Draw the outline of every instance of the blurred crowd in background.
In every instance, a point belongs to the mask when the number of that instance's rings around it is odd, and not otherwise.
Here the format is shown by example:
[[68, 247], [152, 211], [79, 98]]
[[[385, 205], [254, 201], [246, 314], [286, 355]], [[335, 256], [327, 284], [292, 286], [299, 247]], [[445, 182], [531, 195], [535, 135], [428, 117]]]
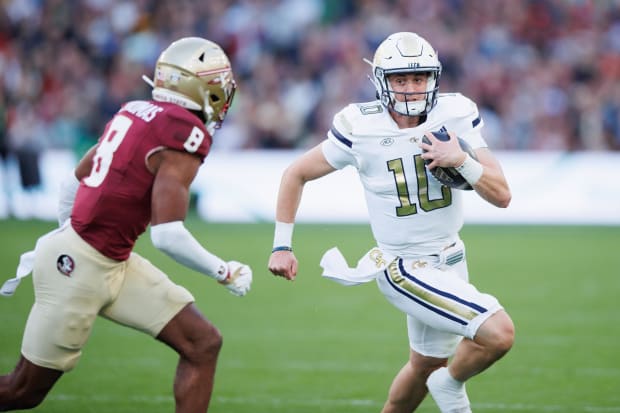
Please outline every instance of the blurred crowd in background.
[[348, 103], [375, 99], [375, 91], [369, 79], [370, 67], [362, 58], [372, 59], [375, 48], [390, 32], [414, 31], [426, 38], [438, 51], [443, 67], [440, 92], [461, 92], [476, 102], [486, 123], [485, 137], [493, 150], [522, 150], [595, 151], [620, 149], [620, 0], [149, 0], [0, 0], [0, 154], [19, 154], [26, 165], [38, 152], [52, 148], [70, 149], [80, 154], [96, 141], [105, 123], [125, 100], [149, 97], [149, 87], [140, 79], [143, 74], [152, 77], [154, 64], [161, 50], [173, 40], [186, 36], [201, 36], [219, 43], [231, 58], [239, 89], [228, 117], [215, 139], [214, 150], [307, 148], [323, 139], [335, 113]]

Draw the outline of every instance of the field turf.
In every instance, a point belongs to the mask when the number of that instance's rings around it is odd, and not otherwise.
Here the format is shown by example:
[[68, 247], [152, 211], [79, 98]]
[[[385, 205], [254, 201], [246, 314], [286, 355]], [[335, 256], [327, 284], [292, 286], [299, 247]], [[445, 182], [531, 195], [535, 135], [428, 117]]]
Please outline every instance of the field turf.
[[[273, 229], [270, 224], [214, 224], [191, 219], [187, 226], [214, 254], [252, 264], [255, 284], [247, 297], [236, 298], [214, 282], [177, 264], [152, 247], [147, 236], [140, 240], [136, 250], [162, 268], [177, 282], [191, 289], [204, 313], [219, 327], [224, 337], [210, 413], [345, 413], [380, 412], [392, 377], [407, 359], [408, 349], [404, 317], [381, 296], [374, 283], [349, 288], [321, 278], [318, 262], [323, 251], [338, 245], [351, 265], [374, 244], [367, 225], [296, 225], [294, 250], [301, 263], [298, 278], [293, 283], [271, 276], [266, 269]], [[467, 384], [474, 412], [519, 412], [603, 413], [620, 412], [620, 227], [544, 226], [466, 226], [461, 234], [466, 243], [471, 278], [480, 289], [496, 295], [514, 318], [517, 331], [515, 346], [509, 354], [484, 374], [476, 377]], [[57, 413], [118, 412], [173, 412], [172, 382], [176, 360], [174, 353], [151, 338], [100, 318], [75, 370], [64, 376], [36, 412]], [[7, 373], [17, 360], [22, 332], [32, 300], [31, 278], [26, 279], [13, 297], [0, 297], [0, 372]], [[0, 258], [3, 280], [13, 276], [19, 254], [31, 248], [39, 235], [54, 227], [52, 222], [0, 220]], [[418, 412], [438, 412], [431, 398], [427, 398]]]

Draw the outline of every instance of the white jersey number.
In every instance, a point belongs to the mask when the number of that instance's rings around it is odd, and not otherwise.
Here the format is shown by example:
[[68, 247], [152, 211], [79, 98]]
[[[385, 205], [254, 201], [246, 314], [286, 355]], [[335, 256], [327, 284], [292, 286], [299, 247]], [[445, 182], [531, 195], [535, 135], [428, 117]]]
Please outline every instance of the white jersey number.
[[184, 144], [184, 148], [189, 152], [192, 153], [196, 152], [199, 148], [205, 136], [204, 132], [198, 128], [199, 127], [194, 126], [188, 138]]
[[[104, 137], [100, 143], [93, 158], [93, 165], [90, 175], [82, 181], [89, 187], [98, 187], [103, 182], [109, 171], [114, 154], [126, 136], [129, 129], [133, 122], [130, 118], [120, 115], [116, 115], [113, 119]], [[189, 153], [193, 153], [197, 151], [204, 139], [205, 135], [198, 127], [194, 127], [183, 146]]]
[[101, 141], [96, 151], [93, 161], [93, 166], [90, 175], [83, 180], [84, 184], [90, 187], [98, 187], [102, 183], [109, 171], [114, 153], [122, 142], [132, 124], [131, 119], [121, 115], [117, 115], [113, 119], [104, 137]]
[[[442, 185], [441, 190], [442, 194], [441, 198], [430, 200], [428, 190], [428, 178], [423, 159], [418, 155], [414, 156], [415, 173], [418, 191], [417, 197], [421, 209], [427, 212], [431, 211], [435, 209], [447, 207], [452, 203], [451, 191], [449, 187]], [[396, 209], [396, 215], [399, 217], [417, 214], [417, 205], [412, 201], [409, 191], [402, 158], [397, 158], [387, 162], [387, 168], [393, 173], [400, 204]]]

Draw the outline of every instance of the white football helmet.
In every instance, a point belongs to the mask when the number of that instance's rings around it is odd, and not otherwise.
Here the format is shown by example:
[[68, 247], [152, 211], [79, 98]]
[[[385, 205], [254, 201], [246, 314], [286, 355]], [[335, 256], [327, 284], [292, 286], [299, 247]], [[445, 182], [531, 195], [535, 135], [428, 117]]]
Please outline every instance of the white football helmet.
[[[389, 36], [380, 44], [375, 53], [373, 61], [364, 60], [372, 66], [373, 75], [371, 79], [375, 86], [379, 98], [384, 106], [400, 114], [410, 116], [419, 116], [427, 114], [436, 104], [440, 76], [442, 68], [437, 53], [425, 39], [415, 33], [407, 32], [398, 32]], [[387, 76], [396, 73], [429, 73], [425, 95], [425, 99], [416, 101], [408, 100], [406, 95], [414, 95], [417, 93], [404, 93], [406, 97], [404, 102], [397, 101], [394, 92], [391, 88]]]
[[229, 60], [227, 56], [218, 44], [205, 39], [196, 37], [186, 37], [174, 42], [162, 52], [156, 63], [154, 77], [154, 81], [143, 75], [143, 79], [153, 87], [152, 95], [154, 100], [174, 103], [190, 110], [200, 111], [204, 113], [206, 126], [211, 134], [220, 127], [230, 106], [236, 89], [236, 85]]

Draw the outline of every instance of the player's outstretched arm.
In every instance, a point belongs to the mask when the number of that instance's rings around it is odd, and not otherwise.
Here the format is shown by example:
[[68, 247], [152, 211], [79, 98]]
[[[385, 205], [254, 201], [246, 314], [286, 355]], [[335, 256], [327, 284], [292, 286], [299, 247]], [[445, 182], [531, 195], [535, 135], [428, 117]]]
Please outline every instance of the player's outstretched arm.
[[185, 227], [182, 221], [174, 221], [151, 226], [151, 239], [154, 246], [178, 262], [185, 266], [215, 279], [232, 293], [238, 296], [243, 296], [250, 290], [252, 279], [252, 271], [249, 266], [236, 261], [227, 262], [206, 250]]
[[151, 156], [149, 160], [149, 167], [155, 175], [152, 197], [151, 239], [155, 247], [165, 253], [178, 262], [186, 266], [211, 277], [227, 287], [233, 294], [243, 296], [249, 291], [252, 280], [252, 271], [248, 266], [235, 261], [227, 262], [206, 250], [185, 227], [184, 222], [189, 204], [189, 187], [195, 176], [201, 163], [199, 158], [186, 153], [169, 150], [164, 150]]
[[297, 211], [300, 204], [304, 186], [307, 182], [329, 174], [335, 170], [327, 161], [319, 144], [292, 163], [283, 173], [278, 194], [273, 248], [268, 265], [269, 270], [276, 276], [281, 276], [289, 280], [293, 280], [297, 274], [298, 262], [292, 250], [292, 237], [294, 224]]

